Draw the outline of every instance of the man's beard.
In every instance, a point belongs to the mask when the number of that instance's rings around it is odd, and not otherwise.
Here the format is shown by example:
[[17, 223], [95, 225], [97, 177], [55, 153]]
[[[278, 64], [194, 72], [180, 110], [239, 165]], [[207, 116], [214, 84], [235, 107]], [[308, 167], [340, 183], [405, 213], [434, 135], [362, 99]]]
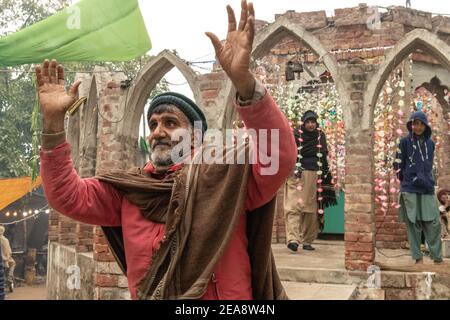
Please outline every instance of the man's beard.
[[150, 158], [153, 164], [158, 167], [165, 167], [169, 166], [173, 164], [171, 153], [174, 146], [171, 140], [163, 139], [159, 139], [161, 140], [157, 140], [153, 141], [151, 148], [151, 156]]

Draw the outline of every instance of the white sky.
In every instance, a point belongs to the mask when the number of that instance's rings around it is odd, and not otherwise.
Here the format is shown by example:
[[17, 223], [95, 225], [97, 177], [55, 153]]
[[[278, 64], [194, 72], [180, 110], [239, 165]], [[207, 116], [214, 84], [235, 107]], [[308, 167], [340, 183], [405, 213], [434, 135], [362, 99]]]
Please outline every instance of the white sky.
[[[227, 23], [226, 5], [230, 4], [233, 8], [238, 19], [240, 12], [240, 0], [139, 0], [141, 11], [144, 18], [149, 35], [152, 41], [152, 48], [149, 54], [156, 55], [164, 49], [175, 49], [184, 60], [195, 61], [214, 60], [214, 53], [211, 43], [203, 32], [209, 31], [213, 32], [222, 39], [226, 37]], [[274, 21], [275, 14], [282, 13], [291, 10], [302, 12], [325, 10], [328, 16], [334, 15], [334, 9], [357, 6], [365, 0], [317, 0], [313, 1], [299, 0], [253, 0], [256, 18], [270, 22]], [[450, 0], [411, 0], [412, 8], [435, 13], [450, 13]], [[367, 5], [377, 5], [386, 7], [392, 5], [405, 6], [406, 0], [374, 0], [367, 1]], [[179, 84], [185, 82], [184, 76], [174, 69], [165, 76], [169, 82]], [[171, 86], [171, 89], [192, 97], [192, 93], [187, 85], [181, 86]], [[207, 72], [201, 69], [193, 68], [202, 73]]]
[[[239, 20], [240, 10], [240, 0], [138, 0], [140, 7], [152, 44], [152, 48], [148, 54], [156, 55], [165, 49], [176, 50], [181, 58], [190, 61], [198, 61], [215, 60], [214, 51], [209, 39], [204, 33], [208, 31], [213, 32], [221, 39], [226, 38], [227, 22], [226, 4], [230, 4], [235, 11], [236, 16]], [[361, 3], [366, 3], [370, 6], [379, 6], [386, 7], [394, 5], [399, 6], [404, 6], [407, 0], [373, 0], [369, 1], [359, 0], [317, 0], [313, 1], [301, 0], [253, 0], [256, 19], [272, 22], [275, 20], [275, 14], [282, 14], [289, 10], [294, 10], [298, 12], [304, 12], [325, 10], [328, 16], [333, 16], [336, 8], [354, 7]], [[411, 0], [412, 8], [430, 12], [450, 15], [450, 0]], [[174, 67], [165, 77], [169, 82], [171, 90], [184, 94], [189, 97], [194, 97], [182, 74]], [[197, 72], [204, 73], [209, 71], [193, 67]], [[213, 64], [208, 64], [201, 67], [211, 68]], [[142, 136], [143, 130], [141, 121], [140, 130]], [[74, 4], [80, 0], [73, 0]], [[146, 131], [148, 134], [148, 128], [146, 124]]]
[[[165, 0], [161, 1], [139, 0], [140, 8], [153, 44], [152, 53], [156, 54], [165, 48], [176, 49], [184, 59], [191, 60], [213, 52], [208, 38], [204, 34], [205, 30], [216, 33], [220, 39], [226, 37], [227, 24], [226, 5], [230, 4], [235, 10], [237, 17], [240, 12], [240, 0]], [[341, 0], [337, 1], [323, 0], [310, 1], [300, 0], [253, 0], [256, 18], [273, 22], [275, 14], [283, 13], [290, 9], [299, 12], [325, 10], [328, 16], [334, 15], [334, 9], [356, 6], [365, 0]], [[411, 0], [414, 9], [442, 13], [450, 13], [450, 2], [443, 0]], [[387, 6], [392, 5], [405, 5], [405, 0], [377, 0], [368, 2], [369, 5]]]

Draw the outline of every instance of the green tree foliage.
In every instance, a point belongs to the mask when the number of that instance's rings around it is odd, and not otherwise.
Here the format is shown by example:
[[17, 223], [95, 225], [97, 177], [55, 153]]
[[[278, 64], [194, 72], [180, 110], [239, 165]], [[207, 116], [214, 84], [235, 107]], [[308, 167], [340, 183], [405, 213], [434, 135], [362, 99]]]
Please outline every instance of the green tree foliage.
[[[35, 100], [35, 91], [29, 64], [12, 68], [0, 67], [0, 178], [23, 176], [29, 174], [31, 155], [31, 110]], [[62, 8], [70, 4], [70, 0], [0, 0], [0, 37], [29, 26], [53, 14]]]
[[[36, 155], [33, 156], [32, 137], [33, 133], [31, 129], [33, 107], [36, 101], [36, 91], [33, 79], [34, 66], [26, 65], [11, 67], [2, 67], [0, 62], [0, 178], [25, 176], [37, 173], [37, 164]], [[0, 0], [0, 37], [15, 32], [42, 20], [71, 4], [72, 0]], [[72, 83], [76, 72], [82, 71], [91, 72], [96, 65], [104, 66], [113, 71], [122, 71], [131, 80], [135, 79], [141, 67], [147, 63], [151, 56], [144, 56], [130, 61], [117, 63], [107, 62], [78, 62], [64, 63], [67, 83]], [[168, 83], [163, 79], [153, 91], [149, 98], [150, 99], [157, 94], [168, 90]]]
[[70, 5], [72, 1], [70, 0], [0, 0], [0, 35], [5, 35], [20, 30], [44, 19], [65, 7]]

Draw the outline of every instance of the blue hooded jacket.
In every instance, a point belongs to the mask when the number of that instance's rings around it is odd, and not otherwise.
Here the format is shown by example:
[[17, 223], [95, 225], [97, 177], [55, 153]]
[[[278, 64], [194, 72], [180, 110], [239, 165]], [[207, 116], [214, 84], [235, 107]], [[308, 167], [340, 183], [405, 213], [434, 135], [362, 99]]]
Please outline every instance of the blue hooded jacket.
[[[401, 162], [395, 164], [395, 168], [400, 169], [398, 176], [401, 183], [401, 192], [406, 192], [424, 194], [434, 194], [435, 186], [435, 181], [432, 170], [434, 157], [435, 145], [434, 141], [431, 139], [432, 131], [429, 125], [426, 115], [421, 111], [417, 111], [412, 114], [407, 124], [407, 128], [409, 132], [408, 136], [401, 138], [399, 146], [400, 152], [397, 153], [397, 157]], [[425, 124], [425, 130], [421, 136], [415, 135], [412, 130], [412, 121], [419, 120]]]

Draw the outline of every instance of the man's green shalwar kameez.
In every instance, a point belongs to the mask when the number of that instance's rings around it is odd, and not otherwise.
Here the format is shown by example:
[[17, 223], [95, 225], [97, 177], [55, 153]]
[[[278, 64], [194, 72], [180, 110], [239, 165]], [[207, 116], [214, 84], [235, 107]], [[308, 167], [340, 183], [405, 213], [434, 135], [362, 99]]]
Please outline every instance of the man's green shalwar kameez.
[[[423, 256], [420, 247], [423, 233], [425, 240], [429, 247], [432, 259], [436, 262], [442, 262], [441, 247], [441, 231], [439, 210], [435, 193], [435, 180], [433, 174], [433, 164], [435, 148], [435, 144], [431, 137], [432, 131], [425, 113], [418, 111], [412, 114], [407, 124], [409, 135], [400, 140], [396, 163], [396, 167], [401, 184], [399, 220], [406, 223], [408, 237], [412, 258], [419, 262]], [[419, 135], [415, 134], [412, 127], [415, 120], [417, 125], [423, 123], [426, 129]]]
[[426, 241], [430, 250], [433, 259], [438, 260], [442, 259], [441, 252], [441, 228], [436, 196], [432, 195], [403, 192], [400, 196], [400, 200], [399, 221], [406, 223], [408, 236], [412, 258], [416, 260], [422, 259], [423, 255], [420, 249], [422, 236], [422, 232], [424, 233]]

